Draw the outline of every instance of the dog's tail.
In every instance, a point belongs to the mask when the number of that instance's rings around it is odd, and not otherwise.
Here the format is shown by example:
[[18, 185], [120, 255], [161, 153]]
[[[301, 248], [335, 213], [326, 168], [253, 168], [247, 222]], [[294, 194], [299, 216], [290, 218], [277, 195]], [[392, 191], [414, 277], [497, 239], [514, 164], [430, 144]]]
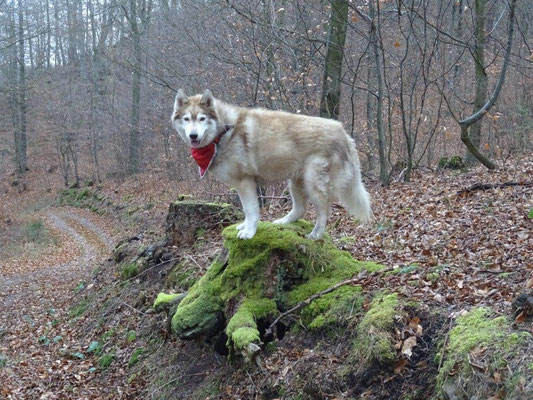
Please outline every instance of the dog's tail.
[[352, 216], [362, 222], [367, 222], [371, 220], [373, 216], [371, 206], [370, 197], [363, 184], [361, 175], [359, 159], [357, 153], [354, 141], [349, 145], [350, 160], [344, 164], [343, 177], [344, 184], [340, 191], [340, 201]]

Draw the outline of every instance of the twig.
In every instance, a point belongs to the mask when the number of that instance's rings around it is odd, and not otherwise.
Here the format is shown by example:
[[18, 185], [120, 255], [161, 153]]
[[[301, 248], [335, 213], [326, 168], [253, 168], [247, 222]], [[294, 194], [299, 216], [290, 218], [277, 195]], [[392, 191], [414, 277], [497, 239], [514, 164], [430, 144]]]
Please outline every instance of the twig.
[[371, 274], [368, 274], [366, 270], [363, 271], [356, 276], [338, 283], [331, 287], [313, 295], [308, 298], [282, 314], [272, 322], [266, 331], [266, 336], [270, 336], [273, 335], [273, 329], [281, 320], [294, 313], [298, 311], [308, 305], [313, 301], [325, 295], [334, 291], [340, 287], [353, 284], [362, 283], [363, 280], [371, 278], [376, 276], [381, 275], [394, 269], [393, 267], [388, 267], [388, 268], [372, 272]]
[[444, 355], [446, 350], [446, 347], [451, 329], [453, 322], [453, 318], [450, 317], [450, 321], [446, 335], [443, 342], [442, 349], [442, 353], [440, 357], [438, 369], [436, 369], [440, 371], [444, 359]]
[[195, 263], [197, 267], [201, 270], [203, 269], [201, 265], [190, 255], [187, 254], [186, 256], [192, 261], [193, 261], [194, 265]]
[[533, 181], [527, 182], [508, 182], [497, 184], [487, 184], [477, 183], [467, 188], [459, 190], [457, 193], [459, 195], [472, 192], [478, 190], [487, 190], [496, 188], [500, 188], [516, 186], [524, 186], [528, 187], [533, 186]]
[[145, 313], [135, 308], [123, 301], [120, 302], [129, 308], [141, 314], [142, 315], [146, 315]]
[[476, 272], [481, 273], [498, 274], [504, 273], [507, 271], [499, 270], [479, 270]]

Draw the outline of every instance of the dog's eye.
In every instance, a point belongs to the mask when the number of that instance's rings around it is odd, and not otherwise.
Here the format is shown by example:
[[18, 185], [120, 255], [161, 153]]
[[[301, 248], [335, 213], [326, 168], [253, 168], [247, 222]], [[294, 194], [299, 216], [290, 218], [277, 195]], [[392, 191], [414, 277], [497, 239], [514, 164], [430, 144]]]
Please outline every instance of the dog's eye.
[[200, 116], [199, 121], [204, 121], [207, 119], [205, 117], [201, 117]]
[[184, 117], [183, 120], [187, 122], [191, 119], [188, 117]]

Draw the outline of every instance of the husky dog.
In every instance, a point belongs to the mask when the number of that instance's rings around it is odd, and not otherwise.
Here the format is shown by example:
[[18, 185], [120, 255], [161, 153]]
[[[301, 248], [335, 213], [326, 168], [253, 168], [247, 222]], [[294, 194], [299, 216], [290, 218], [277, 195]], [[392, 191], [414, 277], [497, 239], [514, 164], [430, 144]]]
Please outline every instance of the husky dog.
[[245, 221], [237, 226], [239, 239], [250, 239], [255, 235], [260, 215], [256, 189], [257, 185], [288, 178], [293, 207], [285, 217], [273, 222], [277, 224], [289, 224], [304, 216], [308, 200], [315, 206], [317, 217], [315, 227], [307, 237], [314, 239], [322, 238], [329, 216], [331, 202], [340, 201], [354, 217], [363, 222], [372, 219], [369, 195], [362, 184], [359, 161], [354, 142], [345, 131], [341, 123], [333, 120], [264, 109], [238, 107], [214, 98], [210, 90], [206, 90], [203, 94], [189, 97], [180, 89], [176, 95], [171, 121], [181, 137], [191, 148], [191, 152], [199, 165], [202, 176], [208, 170], [219, 180], [237, 190], [245, 213]]

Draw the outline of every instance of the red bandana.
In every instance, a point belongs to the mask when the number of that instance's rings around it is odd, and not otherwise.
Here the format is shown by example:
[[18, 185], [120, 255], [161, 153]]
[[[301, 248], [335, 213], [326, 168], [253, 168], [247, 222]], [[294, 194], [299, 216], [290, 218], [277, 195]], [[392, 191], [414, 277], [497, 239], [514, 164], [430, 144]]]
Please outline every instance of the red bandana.
[[215, 141], [210, 143], [206, 146], [199, 148], [191, 148], [191, 152], [192, 156], [198, 165], [199, 167], [200, 177], [203, 178], [210, 166], [216, 155], [217, 151], [217, 143], [219, 142], [218, 137]]
[[207, 172], [213, 161], [217, 153], [218, 144], [224, 134], [234, 128], [234, 125], [225, 125], [223, 131], [219, 133], [217, 137], [212, 142], [205, 146], [201, 148], [191, 148], [191, 152], [192, 156], [198, 165], [199, 167], [200, 176], [202, 179]]

